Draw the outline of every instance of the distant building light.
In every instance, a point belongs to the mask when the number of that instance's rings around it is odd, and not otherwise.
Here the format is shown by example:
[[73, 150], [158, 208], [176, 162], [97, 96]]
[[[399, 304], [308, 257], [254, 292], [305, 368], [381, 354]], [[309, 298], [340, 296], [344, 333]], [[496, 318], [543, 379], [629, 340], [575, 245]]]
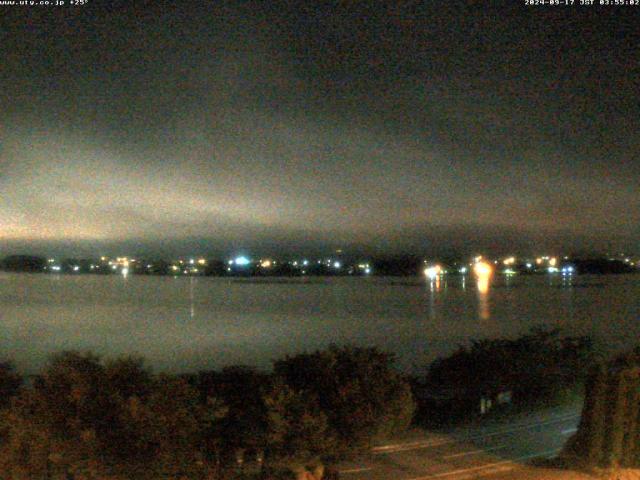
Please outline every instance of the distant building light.
[[516, 273], [513, 269], [509, 268], [508, 268], [504, 270], [504, 273], [507, 275], [514, 275]]
[[61, 267], [57, 265], [53, 265], [52, 267], [51, 265], [51, 270], [56, 271], [60, 271], [61, 269]]
[[514, 264], [516, 260], [514, 256], [506, 258], [503, 262], [505, 266], [506, 265], [512, 265]]
[[556, 267], [557, 263], [557, 259], [554, 257], [549, 259], [549, 265], [552, 267]]
[[230, 272], [231, 270], [232, 269], [228, 267], [227, 270], [228, 271]]
[[200, 258], [197, 263], [200, 265], [206, 265], [206, 259], [202, 258]]
[[272, 265], [272, 261], [270, 260], [263, 260], [260, 264], [261, 267], [264, 268], [270, 268]]
[[532, 268], [533, 264], [532, 266], [532, 263], [526, 263], [526, 266], [528, 269]]
[[239, 266], [245, 266], [250, 264], [250, 260], [246, 257], [242, 256], [240, 256], [235, 259], [235, 264]]
[[479, 277], [487, 277], [491, 275], [493, 271], [493, 267], [488, 263], [484, 262], [477, 262], [474, 266], [474, 273]]
[[466, 274], [468, 270], [466, 266], [465, 268], [464, 266], [459, 269], [459, 273], [464, 274]]
[[197, 268], [193, 268], [192, 271], [194, 273], [198, 273], [198, 269]]
[[151, 263], [150, 265], [149, 263], [147, 266], [147, 269], [151, 269], [152, 267]]
[[303, 265], [306, 266], [310, 263], [309, 262], [308, 260], [303, 260]]
[[127, 276], [129, 272], [129, 268], [125, 267], [124, 267], [121, 272], [123, 276]]
[[55, 261], [55, 259], [51, 258], [49, 259], [48, 260], [49, 263], [54, 263]]
[[74, 266], [73, 267], [73, 271], [76, 272], [80, 270], [80, 267], [76, 265]]
[[171, 267], [173, 271], [178, 271], [179, 267], [175, 265], [171, 265], [173, 266]]
[[117, 269], [117, 265], [112, 265], [112, 270], [116, 270]]
[[228, 263], [229, 265], [233, 265], [234, 261], [233, 260], [229, 260]]
[[548, 267], [548, 272], [551, 273], [557, 273], [559, 271], [557, 267], [553, 267], [552, 266]]
[[339, 269], [341, 268], [341, 262], [337, 261], [336, 260], [333, 264], [334, 268]]
[[369, 268], [365, 268], [364, 272], [366, 273], [364, 274], [369, 274], [371, 273], [371, 269]]
[[192, 257], [189, 261], [189, 262], [191, 265], [195, 264], [195, 261]]
[[432, 280], [442, 273], [442, 269], [440, 265], [433, 265], [435, 266], [427, 267], [424, 271], [425, 276]]

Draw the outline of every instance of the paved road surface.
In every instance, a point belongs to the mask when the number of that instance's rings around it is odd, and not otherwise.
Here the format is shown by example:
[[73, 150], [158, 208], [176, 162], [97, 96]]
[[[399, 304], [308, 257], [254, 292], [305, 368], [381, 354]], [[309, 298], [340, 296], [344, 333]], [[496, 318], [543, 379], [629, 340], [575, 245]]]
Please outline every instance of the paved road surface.
[[562, 447], [571, 434], [575, 433], [579, 418], [579, 407], [550, 410], [514, 417], [508, 420], [488, 422], [444, 432], [414, 433], [406, 438], [388, 444], [375, 447], [370, 455], [358, 461], [341, 465], [341, 478], [348, 480], [455, 480], [484, 478], [515, 470], [521, 465], [534, 458], [554, 456]]

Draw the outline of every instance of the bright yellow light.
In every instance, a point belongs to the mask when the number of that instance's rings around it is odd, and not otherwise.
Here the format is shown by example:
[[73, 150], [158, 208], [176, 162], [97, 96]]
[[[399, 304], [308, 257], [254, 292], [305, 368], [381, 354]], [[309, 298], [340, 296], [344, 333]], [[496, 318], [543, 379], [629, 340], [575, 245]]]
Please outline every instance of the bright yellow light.
[[435, 265], [425, 269], [424, 272], [425, 276], [426, 276], [431, 279], [435, 279], [437, 276], [441, 274], [442, 270], [441, 266], [439, 265]]
[[199, 258], [197, 263], [200, 265], [206, 265], [206, 260], [203, 258], [200, 259]]
[[273, 265], [272, 264], [271, 260], [263, 260], [260, 264], [261, 267], [264, 268], [269, 268]]
[[493, 272], [493, 268], [489, 263], [483, 262], [477, 262], [474, 266], [474, 273], [479, 277], [486, 277], [490, 276]]
[[555, 267], [557, 264], [557, 259], [554, 257], [549, 259], [549, 264], [551, 267]]
[[507, 258], [503, 261], [504, 265], [513, 265], [515, 262], [515, 257], [512, 256]]
[[540, 265], [541, 263], [542, 265], [543, 259], [539, 257], [539, 258], [536, 259], [536, 264]]

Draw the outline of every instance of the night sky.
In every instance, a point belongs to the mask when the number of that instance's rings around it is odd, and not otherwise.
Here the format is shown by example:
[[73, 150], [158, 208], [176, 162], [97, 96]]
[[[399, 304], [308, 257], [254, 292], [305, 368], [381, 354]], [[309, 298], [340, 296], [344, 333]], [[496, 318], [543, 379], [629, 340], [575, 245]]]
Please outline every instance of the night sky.
[[208, 253], [242, 249], [254, 254], [345, 249], [379, 252], [510, 251], [546, 249], [640, 250], [640, 60], [639, 7], [526, 7], [523, 1], [503, 2], [510, 7], [494, 8], [487, 2], [404, 1], [388, 2], [127, 2], [90, 0], [86, 7], [0, 7], [0, 251], [78, 251]]

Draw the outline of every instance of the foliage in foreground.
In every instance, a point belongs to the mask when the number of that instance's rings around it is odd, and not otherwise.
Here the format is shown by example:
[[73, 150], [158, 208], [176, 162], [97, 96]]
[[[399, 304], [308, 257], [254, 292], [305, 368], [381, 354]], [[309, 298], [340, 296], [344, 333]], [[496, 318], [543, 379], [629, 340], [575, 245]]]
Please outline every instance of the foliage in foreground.
[[[590, 337], [561, 336], [559, 329], [536, 328], [529, 333], [515, 339], [493, 339], [473, 341], [469, 347], [463, 346], [446, 358], [439, 359], [431, 364], [425, 381], [426, 391], [440, 393], [456, 402], [457, 413], [463, 415], [477, 410], [480, 397], [495, 399], [502, 392], [511, 392], [513, 401], [522, 404], [544, 403], [549, 401], [583, 381], [595, 357]], [[454, 413], [449, 409], [446, 414], [450, 416]]]
[[219, 477], [226, 471], [232, 471], [238, 459], [259, 456], [272, 471], [277, 467], [312, 466], [351, 453], [381, 437], [409, 425], [413, 411], [413, 402], [408, 385], [391, 367], [392, 357], [374, 349], [331, 348], [326, 351], [290, 357], [276, 363], [274, 373], [267, 375], [241, 366], [192, 376], [153, 375], [137, 357], [105, 361], [90, 353], [65, 352], [54, 356], [44, 371], [30, 385], [19, 388], [20, 380], [10, 367], [0, 368], [0, 388], [8, 400], [0, 408], [0, 479], [65, 478], [89, 479], [108, 478], [130, 479]]
[[406, 428], [411, 422], [415, 410], [415, 406], [409, 384], [391, 368], [393, 356], [369, 347], [348, 349], [333, 347], [326, 350], [287, 358], [275, 363], [275, 374], [280, 377], [297, 392], [305, 395], [313, 402], [317, 402], [319, 411], [325, 412], [335, 448], [335, 453], [340, 455], [352, 449], [361, 449], [370, 446], [372, 442], [389, 436]]

